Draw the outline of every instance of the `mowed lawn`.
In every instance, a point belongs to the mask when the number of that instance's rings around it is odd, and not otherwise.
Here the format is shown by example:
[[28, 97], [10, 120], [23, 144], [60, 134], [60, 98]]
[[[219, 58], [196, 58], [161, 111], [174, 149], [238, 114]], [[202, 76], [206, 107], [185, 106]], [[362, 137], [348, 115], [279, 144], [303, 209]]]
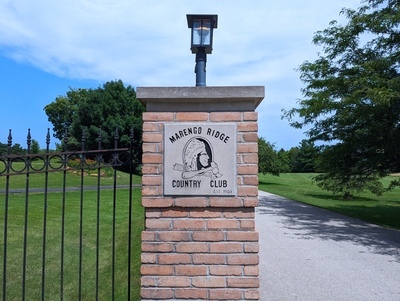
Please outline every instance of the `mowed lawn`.
[[[282, 174], [278, 177], [270, 175], [259, 174], [259, 189], [268, 192], [294, 200], [330, 210], [376, 224], [393, 228], [400, 229], [400, 188], [398, 187], [391, 191], [383, 194], [382, 196], [376, 196], [367, 192], [355, 196], [350, 200], [343, 199], [341, 195], [335, 195], [330, 192], [321, 189], [316, 185], [312, 183], [312, 178], [317, 174], [303, 173], [289, 173], [287, 174]], [[388, 177], [381, 180], [386, 184], [399, 177]]]
[[[128, 294], [129, 216], [129, 188], [118, 188], [116, 194], [116, 202], [112, 201], [114, 197], [113, 189], [101, 190], [98, 196], [97, 191], [85, 190], [81, 196], [81, 191], [67, 191], [64, 204], [62, 191], [49, 193], [46, 206], [43, 192], [33, 192], [29, 194], [27, 207], [25, 193], [10, 193], [7, 207], [4, 191], [0, 193], [0, 300], [7, 294], [7, 300], [21, 300], [24, 286], [26, 300], [41, 300], [43, 269], [42, 268], [43, 258], [45, 258], [44, 282], [45, 300], [60, 300], [60, 289], [65, 300], [78, 300], [79, 280], [81, 281], [81, 295], [83, 300], [96, 300], [96, 271], [98, 267], [98, 300], [111, 300], [112, 292], [116, 300], [126, 300]], [[140, 300], [140, 273], [141, 235], [144, 225], [144, 211], [141, 205], [141, 188], [133, 188], [131, 219], [131, 266], [130, 293], [133, 300]], [[24, 188], [26, 176], [10, 176], [10, 189], [19, 189]], [[5, 214], [7, 210], [6, 280], [6, 292], [3, 288]], [[30, 188], [43, 188], [43, 174], [31, 174], [30, 179]], [[50, 173], [49, 187], [61, 187], [63, 173]], [[67, 172], [67, 187], [80, 187], [80, 176]], [[123, 185], [129, 184], [128, 175], [118, 172], [116, 184]], [[84, 186], [97, 186], [97, 177], [87, 176], [84, 180]], [[101, 185], [113, 186], [112, 177], [105, 177], [100, 180]], [[27, 220], [26, 255], [24, 255], [24, 236], [25, 220]], [[5, 177], [0, 177], [0, 190], [5, 188]], [[26, 257], [26, 272], [23, 279], [23, 264], [24, 256]], [[134, 183], [140, 182], [140, 177], [134, 177]], [[45, 238], [45, 253], [43, 253], [44, 236]], [[43, 234], [46, 219], [46, 235]], [[115, 282], [114, 293], [111, 285]], [[63, 264], [63, 273], [61, 273], [61, 264]], [[24, 214], [28, 208], [28, 215]], [[79, 238], [82, 233], [82, 242]]]

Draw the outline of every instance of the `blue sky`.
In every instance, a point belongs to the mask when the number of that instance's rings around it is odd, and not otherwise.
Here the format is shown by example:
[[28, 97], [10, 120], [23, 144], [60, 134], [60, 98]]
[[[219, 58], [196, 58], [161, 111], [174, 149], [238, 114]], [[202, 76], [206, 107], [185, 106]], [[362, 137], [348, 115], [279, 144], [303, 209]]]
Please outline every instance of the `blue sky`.
[[276, 144], [277, 148], [289, 149], [305, 138], [304, 131], [291, 128], [286, 120], [281, 120], [281, 110], [293, 108], [301, 95], [302, 84], [295, 69], [305, 60], [314, 61], [319, 49], [311, 43], [314, 32], [326, 28], [331, 20], [344, 20], [339, 14], [342, 7], [357, 8], [360, 4], [360, 0], [297, 0], [275, 1], [245, 0], [208, 0], [198, 1], [176, 0], [163, 1], [159, 0], [55, 0], [0, 0], [0, 142], [7, 143], [8, 130], [12, 129], [13, 143], [19, 143], [25, 147], [28, 127], [41, 147], [45, 147], [45, 136], [48, 128], [53, 126], [48, 122], [43, 108], [58, 96], [63, 95], [71, 88], [96, 88], [107, 81], [119, 79], [134, 87], [159, 86], [195, 86], [194, 57], [190, 51], [190, 31], [187, 27], [186, 14], [218, 14], [218, 27], [214, 33], [214, 51], [207, 58], [207, 86], [265, 86], [266, 96], [258, 108], [259, 118], [259, 135]]

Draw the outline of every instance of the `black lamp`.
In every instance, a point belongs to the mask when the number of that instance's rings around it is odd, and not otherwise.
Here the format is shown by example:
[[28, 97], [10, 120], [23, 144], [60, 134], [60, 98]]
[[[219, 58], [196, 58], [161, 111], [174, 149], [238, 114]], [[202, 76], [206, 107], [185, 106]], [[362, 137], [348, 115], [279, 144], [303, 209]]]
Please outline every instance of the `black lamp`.
[[213, 36], [213, 29], [217, 27], [218, 15], [187, 15], [188, 28], [191, 28], [191, 49], [192, 53], [196, 54], [196, 65], [195, 69], [196, 77], [196, 86], [206, 86], [206, 54], [211, 54], [212, 50]]

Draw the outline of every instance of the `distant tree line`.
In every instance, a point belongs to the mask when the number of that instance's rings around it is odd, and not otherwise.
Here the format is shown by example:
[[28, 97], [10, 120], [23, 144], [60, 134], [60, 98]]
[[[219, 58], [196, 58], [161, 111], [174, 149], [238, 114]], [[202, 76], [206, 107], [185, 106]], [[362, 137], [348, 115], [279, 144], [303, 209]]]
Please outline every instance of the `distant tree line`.
[[277, 176], [282, 173], [307, 173], [320, 172], [322, 171], [318, 163], [319, 157], [321, 154], [322, 150], [309, 140], [302, 140], [299, 145], [286, 150], [282, 148], [278, 151], [273, 143], [266, 141], [265, 138], [261, 137], [258, 142], [259, 146], [259, 171], [264, 174], [268, 173]]
[[[8, 149], [8, 145], [5, 143], [1, 143], [0, 141], [0, 156], [5, 156], [9, 154], [12, 155], [20, 155], [27, 154], [28, 151], [27, 148], [23, 148], [19, 143], [12, 144], [9, 151]], [[33, 139], [32, 138], [30, 149], [30, 154], [38, 154], [45, 151], [40, 149], [40, 146], [37, 140]]]

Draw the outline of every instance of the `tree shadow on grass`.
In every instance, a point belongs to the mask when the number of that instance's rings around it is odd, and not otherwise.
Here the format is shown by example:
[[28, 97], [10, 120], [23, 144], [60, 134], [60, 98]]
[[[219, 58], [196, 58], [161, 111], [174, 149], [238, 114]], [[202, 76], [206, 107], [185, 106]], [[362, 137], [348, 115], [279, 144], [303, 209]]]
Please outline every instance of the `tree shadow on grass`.
[[278, 183], [274, 182], [271, 182], [259, 181], [259, 185], [268, 185], [285, 186], [285, 184]]
[[317, 194], [303, 194], [306, 196], [315, 199], [328, 200], [344, 202], [358, 202], [356, 201], [363, 202], [379, 202], [379, 200], [374, 199], [370, 198], [357, 196], [353, 196], [352, 198], [348, 199], [343, 198], [341, 195], [337, 195]]
[[354, 243], [366, 247], [370, 252], [385, 255], [391, 256], [393, 261], [400, 262], [400, 231], [381, 227], [323, 209], [297, 202], [275, 195], [267, 193], [259, 197], [259, 204], [258, 213], [262, 215], [279, 216], [283, 227], [289, 230], [287, 235], [291, 235], [293, 239], [297, 238], [302, 239], [311, 239], [332, 240], [338, 242], [345, 241]]

